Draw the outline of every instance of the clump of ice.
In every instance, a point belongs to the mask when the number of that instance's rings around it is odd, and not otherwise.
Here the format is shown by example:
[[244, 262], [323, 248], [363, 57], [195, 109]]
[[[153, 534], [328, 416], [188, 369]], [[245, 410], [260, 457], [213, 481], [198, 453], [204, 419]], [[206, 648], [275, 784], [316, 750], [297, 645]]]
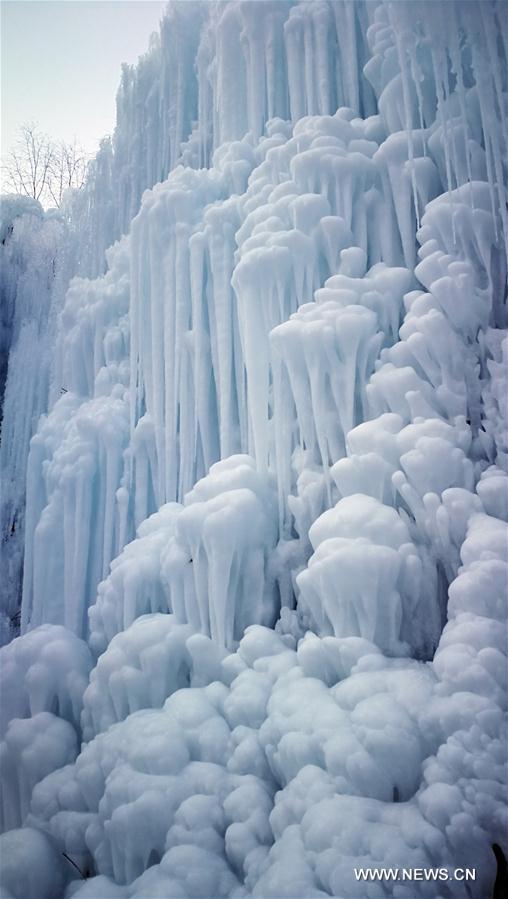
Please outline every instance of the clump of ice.
[[115, 635], [127, 629], [138, 617], [150, 613], [170, 611], [169, 600], [161, 575], [161, 554], [174, 535], [176, 522], [181, 506], [175, 503], [167, 503], [140, 525], [137, 538], [130, 542], [113, 562], [108, 577], [99, 584], [96, 603], [89, 609], [90, 646], [97, 655], [103, 652]]
[[2, 832], [21, 826], [26, 819], [34, 786], [52, 771], [59, 769], [75, 760], [78, 747], [76, 731], [68, 721], [60, 718], [48, 711], [41, 711], [28, 718], [14, 718], [9, 724], [0, 744], [0, 779], [2, 798], [0, 813], [0, 824]]
[[273, 478], [257, 471], [252, 458], [238, 455], [212, 465], [209, 475], [200, 481], [184, 499], [184, 507], [177, 520], [175, 538], [168, 546], [162, 560], [162, 573], [169, 587], [170, 605], [179, 621], [188, 621], [197, 630], [209, 635], [221, 647], [230, 647], [241, 638], [246, 626], [253, 622], [274, 624], [278, 610], [275, 584], [270, 569], [270, 559], [277, 540], [276, 502]]
[[162, 707], [166, 698], [177, 690], [196, 685], [203, 685], [220, 676], [221, 651], [216, 644], [204, 635], [195, 633], [191, 625], [178, 623], [172, 614], [151, 614], [138, 617], [134, 623], [113, 638], [91, 673], [90, 682], [84, 694], [82, 720], [83, 738], [88, 741], [97, 733], [107, 730], [110, 725], [125, 718], [138, 709]]
[[12, 231], [15, 220], [21, 216], [28, 215], [41, 219], [44, 213], [41, 204], [36, 200], [31, 197], [17, 194], [3, 194], [0, 201], [0, 243], [5, 244], [6, 239]]
[[68, 866], [52, 840], [43, 832], [36, 829], [26, 827], [22, 829], [15, 829], [0, 835], [0, 855], [2, 862], [0, 874], [0, 885], [3, 899], [54, 899], [62, 893], [68, 878]]
[[393, 509], [368, 496], [355, 494], [342, 499], [333, 509], [322, 514], [312, 525], [309, 535], [314, 551], [307, 568], [296, 577], [299, 590], [298, 608], [317, 633], [345, 637], [361, 637], [372, 642], [388, 654], [407, 654], [410, 649], [414, 652], [440, 631], [440, 610], [429, 605], [422, 583], [423, 568], [406, 524]]
[[[88, 743], [73, 766], [48, 776], [33, 792], [32, 814], [73, 857], [93, 858], [99, 874], [127, 884], [125, 896], [143, 895], [143, 889], [168, 889], [185, 896], [187, 874], [176, 861], [183, 858], [196, 869], [196, 885], [210, 864], [221, 873], [226, 892], [238, 888], [234, 875], [257, 895], [275, 895], [289, 881], [292, 896], [335, 892], [340, 878], [345, 876], [350, 897], [363, 895], [348, 871], [358, 858], [372, 866], [380, 850], [392, 865], [446, 865], [465, 861], [475, 846], [481, 860], [480, 891], [489, 880], [489, 852], [502, 810], [499, 728], [506, 656], [495, 644], [496, 623], [502, 619], [506, 599], [498, 568], [506, 569], [506, 525], [494, 519], [473, 516], [462, 552], [463, 569], [450, 590], [450, 618], [432, 666], [406, 659], [388, 659], [367, 639], [307, 636], [294, 650], [294, 642], [258, 625], [248, 629], [237, 651], [208, 670], [216, 682], [204, 687], [177, 690], [160, 709], [134, 713]], [[470, 765], [481, 756], [487, 764], [472, 792], [468, 790]], [[456, 782], [449, 766], [458, 765], [467, 780]], [[443, 837], [443, 827], [454, 834], [453, 850]], [[498, 583], [495, 593], [486, 589], [489, 577]], [[108, 880], [97, 880], [96, 889], [108, 890]], [[484, 598], [481, 609], [474, 598], [480, 589]], [[327, 521], [323, 519], [320, 536], [326, 539]], [[392, 526], [392, 543], [401, 537]], [[415, 844], [407, 834], [419, 834]], [[149, 865], [139, 882], [135, 877]]]
[[44, 624], [0, 649], [0, 663], [2, 674], [2, 699], [0, 717], [0, 736], [4, 737], [10, 721], [49, 712], [70, 723], [79, 732], [83, 696], [92, 665], [92, 658], [87, 644], [60, 625]]
[[112, 638], [143, 614], [166, 611], [172, 612], [180, 623], [189, 623], [195, 631], [211, 636], [219, 647], [230, 647], [239, 640], [246, 626], [252, 622], [273, 623], [279, 609], [271, 561], [277, 538], [277, 519], [274, 480], [271, 475], [260, 473], [249, 455], [237, 455], [216, 463], [185, 497], [183, 505], [168, 503], [141, 525], [136, 539], [130, 543], [113, 563], [110, 575], [99, 585], [97, 602], [90, 610], [91, 647], [98, 653], [103, 652]]

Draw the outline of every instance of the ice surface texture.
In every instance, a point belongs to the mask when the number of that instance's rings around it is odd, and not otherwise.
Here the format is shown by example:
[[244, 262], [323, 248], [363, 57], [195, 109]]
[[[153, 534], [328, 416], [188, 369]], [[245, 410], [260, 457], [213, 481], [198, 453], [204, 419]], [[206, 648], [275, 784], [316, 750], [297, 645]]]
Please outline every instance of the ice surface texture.
[[[490, 896], [497, 868], [491, 844], [506, 844], [506, 642], [508, 478], [506, 268], [507, 22], [500, 2], [245, 2], [171, 4], [144, 58], [122, 72], [115, 136], [102, 144], [84, 188], [57, 217], [11, 198], [2, 203], [2, 345], [9, 357], [2, 375], [2, 550], [9, 561], [0, 625], [5, 642], [21, 627], [21, 635], [1, 650], [2, 673], [2, 889], [8, 899], [166, 899], [366, 897], [354, 866], [477, 867], [473, 899]], [[436, 883], [384, 881], [369, 887], [373, 896], [436, 897]], [[439, 886], [443, 899], [464, 897], [464, 884], [451, 880]], [[23, 600], [17, 625], [17, 591], [23, 565]], [[25, 859], [40, 867], [40, 882], [32, 882]]]

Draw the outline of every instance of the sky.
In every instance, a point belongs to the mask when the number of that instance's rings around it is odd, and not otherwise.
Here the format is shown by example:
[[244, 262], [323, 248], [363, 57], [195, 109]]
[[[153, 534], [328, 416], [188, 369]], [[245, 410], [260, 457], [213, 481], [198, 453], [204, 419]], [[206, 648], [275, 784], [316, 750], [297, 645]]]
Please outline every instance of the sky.
[[74, 139], [90, 153], [96, 150], [99, 141], [106, 133], [112, 133], [115, 122], [115, 98], [120, 79], [122, 62], [135, 63], [139, 55], [147, 49], [151, 33], [157, 28], [167, 0], [0, 0], [1, 36], [1, 154], [5, 155], [14, 142], [17, 130], [22, 123], [32, 121], [54, 139], [70, 142]]

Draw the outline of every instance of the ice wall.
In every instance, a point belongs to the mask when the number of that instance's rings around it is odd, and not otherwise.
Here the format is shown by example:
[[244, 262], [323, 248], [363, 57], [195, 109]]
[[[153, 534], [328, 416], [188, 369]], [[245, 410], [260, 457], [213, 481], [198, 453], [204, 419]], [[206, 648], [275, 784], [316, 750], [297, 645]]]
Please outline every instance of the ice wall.
[[[450, 4], [438, 14], [436, 4], [398, 5], [397, 16], [389, 6], [355, 3], [268, 4], [258, 5], [177, 3], [169, 6], [160, 34], [136, 68], [125, 68], [118, 96], [118, 120], [112, 142], [105, 142], [91, 167], [86, 189], [72, 200], [72, 238], [63, 255], [79, 257], [66, 267], [92, 276], [104, 270], [104, 250], [128, 228], [144, 189], [165, 176], [180, 159], [187, 165], [147, 201], [132, 228], [129, 270], [132, 316], [131, 382], [137, 385], [130, 413], [131, 430], [143, 419], [131, 440], [125, 487], [139, 510], [126, 515], [104, 556], [106, 566], [144, 518], [165, 501], [180, 499], [217, 459], [242, 450], [267, 459], [273, 440], [268, 423], [278, 396], [270, 397], [272, 375], [265, 334], [285, 320], [338, 270], [338, 253], [351, 244], [366, 251], [368, 269], [379, 262], [413, 269], [416, 261], [415, 231], [428, 200], [462, 183], [480, 179], [489, 185], [489, 203], [504, 218], [502, 159], [505, 149], [502, 75], [485, 63], [500, 51], [492, 36], [500, 32], [500, 5]], [[66, 386], [67, 332], [61, 329], [50, 406]], [[192, 181], [191, 168], [211, 162], [213, 150], [225, 142], [208, 177], [200, 171]], [[268, 127], [268, 140], [257, 143], [267, 120], [275, 115], [296, 122], [294, 133], [278, 118]], [[146, 496], [129, 484], [146, 467]], [[447, 44], [441, 35], [461, 31], [472, 38]], [[250, 294], [261, 292], [265, 299], [259, 316]], [[500, 111], [496, 123], [486, 122], [487, 108]], [[160, 248], [158, 234], [164, 227], [168, 243]], [[344, 103], [346, 107], [331, 120], [326, 116]], [[154, 239], [154, 251], [149, 258], [144, 249]], [[288, 452], [281, 452], [279, 461], [288, 464]], [[157, 377], [157, 396], [149, 382]], [[182, 301], [191, 291], [192, 303]]]
[[136, 66], [124, 66], [117, 101], [117, 124], [111, 140], [105, 141], [91, 168], [85, 191], [77, 201], [81, 249], [80, 269], [84, 275], [96, 276], [104, 271], [104, 251], [127, 230], [133, 217], [138, 211], [143, 191], [166, 178], [179, 161], [196, 168], [211, 165], [214, 150], [228, 141], [242, 139], [248, 132], [256, 142], [263, 133], [267, 121], [277, 117], [294, 122], [306, 115], [331, 114], [340, 106], [350, 106], [363, 116], [375, 112], [374, 91], [362, 71], [368, 56], [366, 32], [374, 7], [368, 3], [293, 3], [286, 0], [256, 0], [250, 4], [189, 0], [169, 3], [158, 34], [153, 35], [150, 48]]
[[[94, 282], [74, 281], [62, 315], [57, 347], [56, 378], [70, 393], [56, 404], [34, 443], [28, 473], [30, 526], [25, 571], [25, 622], [34, 607], [63, 606], [65, 591], [82, 596], [76, 607], [86, 608], [112, 560], [146, 517], [166, 502], [180, 501], [217, 460], [242, 451], [254, 455], [259, 466], [277, 468], [282, 534], [291, 537], [300, 475], [316, 466], [324, 479], [324, 500], [313, 517], [338, 498], [329, 468], [344, 474], [365, 469], [346, 448], [346, 434], [363, 420], [388, 411], [401, 414], [405, 425], [421, 417], [467, 418], [475, 458], [493, 456], [481, 448], [483, 372], [491, 354], [484, 333], [504, 324], [504, 212], [496, 173], [505, 138], [500, 126], [486, 139], [481, 109], [485, 97], [499, 103], [500, 77], [495, 68], [491, 84], [484, 72], [492, 28], [498, 28], [498, 6], [451, 5], [466, 36], [482, 26], [482, 39], [465, 38], [461, 47], [434, 45], [437, 26], [426, 5], [399, 8], [339, 5], [288, 6], [270, 3], [253, 22], [251, 5], [210, 6], [195, 15], [183, 3], [170, 13], [162, 34], [177, 36], [191, 15], [189, 44], [178, 39], [178, 72], [184, 72], [194, 49], [200, 61], [205, 43], [214, 60], [211, 108], [219, 104], [223, 131], [210, 145], [248, 129], [246, 136], [221, 144], [208, 170], [180, 164], [163, 183], [147, 193], [125, 239], [110, 253], [108, 273]], [[259, 138], [267, 113], [289, 114], [256, 94], [246, 67], [244, 103], [226, 97], [244, 83], [232, 77], [240, 63], [225, 53], [241, 25], [242, 41], [233, 43], [237, 55], [264, 51], [255, 71], [266, 71], [266, 90], [275, 104], [267, 55], [279, 65], [297, 33], [312, 56], [306, 87], [305, 115], [294, 126], [274, 117]], [[379, 100], [379, 113], [362, 118], [347, 106], [328, 116], [345, 84], [344, 72], [325, 101], [310, 78], [327, 59], [343, 16], [354, 28], [363, 49], [368, 41], [373, 56], [364, 68]], [[149, 115], [152, 101], [139, 103], [137, 91], [158, 83], [164, 54], [156, 42], [135, 72], [123, 72], [117, 133], [145, 140], [150, 128], [133, 116], [134, 107]], [[55, 535], [61, 546], [58, 568], [49, 579], [36, 567]], [[77, 509], [77, 531], [60, 526], [65, 493]], [[358, 73], [353, 94], [360, 110], [370, 111], [365, 76]], [[114, 172], [115, 154], [104, 146], [95, 162], [97, 170]], [[472, 473], [445, 478], [439, 488], [473, 486]], [[79, 450], [84, 419], [92, 421], [86, 457]], [[246, 121], [234, 127], [227, 111], [245, 109]], [[465, 290], [470, 300], [460, 320], [454, 310]], [[114, 428], [102, 427], [100, 408], [111, 411]], [[302, 565], [311, 550], [304, 534], [298, 553]], [[86, 632], [86, 616], [82, 612], [73, 626]], [[71, 467], [66, 460], [72, 444], [79, 456]], [[339, 69], [352, 55], [332, 54]], [[408, 109], [419, 108], [419, 121], [407, 120]], [[421, 260], [418, 265], [416, 233], [420, 225]], [[229, 79], [213, 78], [229, 64]], [[64, 432], [67, 450], [54, 452]], [[462, 453], [469, 438], [462, 436], [455, 450]], [[288, 97], [298, 86], [288, 74]], [[93, 543], [87, 529], [97, 517]], [[422, 283], [430, 293], [416, 298]], [[451, 31], [455, 18], [441, 25]]]
[[[5, 819], [32, 846], [34, 825], [93, 878], [68, 890], [82, 897], [210, 896], [365, 896], [353, 865], [478, 866], [470, 896], [482, 899], [493, 890], [497, 845], [507, 854], [504, 823], [506, 642], [502, 624], [506, 595], [507, 437], [505, 390], [508, 339], [506, 313], [506, 35], [502, 4], [495, 2], [172, 4], [145, 58], [122, 75], [116, 134], [102, 145], [84, 192], [74, 198], [70, 220], [79, 255], [58, 321], [48, 413], [40, 420], [28, 460], [22, 637], [3, 652], [25, 659], [0, 750], [9, 770]], [[31, 701], [41, 651], [48, 622], [94, 653], [93, 670], [83, 695], [83, 671], [70, 673], [73, 715]], [[399, 884], [402, 899], [435, 895], [436, 884]], [[31, 751], [48, 733], [46, 770]], [[23, 895], [9, 868], [5, 888], [17, 899]], [[447, 896], [463, 896], [463, 883], [446, 882]]]
[[2, 320], [0, 346], [0, 376], [1, 424], [0, 469], [1, 474], [0, 521], [1, 540], [0, 549], [0, 643], [6, 642], [19, 631], [19, 611], [21, 596], [25, 521], [26, 469], [30, 440], [36, 429], [39, 415], [47, 409], [50, 389], [51, 357], [55, 341], [56, 307], [63, 299], [62, 285], [68, 284], [68, 272], [63, 270], [61, 248], [65, 238], [65, 223], [60, 215], [44, 214], [39, 203], [28, 198], [6, 195], [0, 200], [0, 306]]

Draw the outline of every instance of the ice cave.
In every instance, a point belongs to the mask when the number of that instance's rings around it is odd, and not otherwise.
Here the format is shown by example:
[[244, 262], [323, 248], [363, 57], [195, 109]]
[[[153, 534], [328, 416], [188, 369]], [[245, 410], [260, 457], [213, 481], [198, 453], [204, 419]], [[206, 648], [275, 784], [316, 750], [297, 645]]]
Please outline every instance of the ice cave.
[[[508, 2], [496, 0], [171, 0], [145, 55], [121, 71], [115, 130], [90, 164], [84, 189], [69, 193], [59, 213], [13, 194], [2, 197], [0, 226], [1, 580], [0, 850], [2, 899], [501, 899], [508, 895], [507, 737], [508, 449], [507, 183], [508, 179]], [[397, 874], [363, 880], [357, 872], [382, 868]]]

